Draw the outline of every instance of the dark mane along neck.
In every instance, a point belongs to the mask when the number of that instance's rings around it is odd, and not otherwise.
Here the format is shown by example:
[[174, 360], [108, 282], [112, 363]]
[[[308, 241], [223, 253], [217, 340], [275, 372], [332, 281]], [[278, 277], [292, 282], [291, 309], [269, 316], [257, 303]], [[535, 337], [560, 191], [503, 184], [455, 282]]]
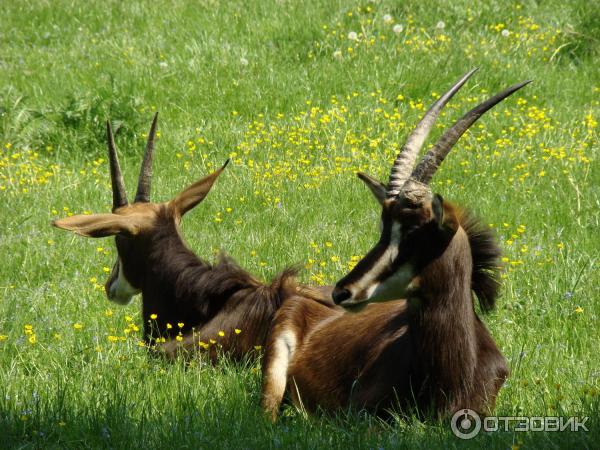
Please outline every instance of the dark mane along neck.
[[[180, 331], [184, 334], [193, 328], [197, 329], [209, 320], [213, 318], [227, 305], [228, 310], [235, 308], [237, 314], [243, 317], [235, 317], [241, 324], [247, 314], [263, 314], [268, 317], [274, 313], [281, 302], [283, 291], [292, 291], [295, 287], [293, 271], [287, 271], [278, 276], [270, 285], [265, 285], [238, 266], [231, 258], [221, 255], [215, 264], [210, 264], [200, 259], [185, 245], [174, 223], [165, 221], [157, 230], [153, 237], [147, 262], [147, 280], [143, 293], [143, 310], [146, 338], [161, 336], [174, 336]], [[155, 330], [148, 325], [151, 314], [156, 314], [158, 319], [152, 320]], [[183, 323], [182, 328], [178, 327], [177, 323]]]
[[465, 210], [459, 210], [459, 221], [462, 227], [468, 235], [473, 264], [472, 279], [471, 284], [483, 311], [488, 311], [494, 308], [499, 291], [500, 285], [499, 277], [500, 271], [500, 261], [501, 251], [494, 232], [469, 212]]

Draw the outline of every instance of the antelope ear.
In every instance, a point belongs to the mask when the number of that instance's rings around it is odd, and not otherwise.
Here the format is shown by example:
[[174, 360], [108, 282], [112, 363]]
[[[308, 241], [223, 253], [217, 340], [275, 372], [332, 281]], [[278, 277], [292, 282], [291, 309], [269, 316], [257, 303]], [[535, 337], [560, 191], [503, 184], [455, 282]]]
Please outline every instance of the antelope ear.
[[115, 214], [95, 214], [93, 215], [76, 215], [69, 217], [52, 221], [52, 225], [58, 228], [70, 231], [82, 236], [97, 238], [116, 235], [134, 236], [140, 232], [141, 224], [135, 217], [129, 216], [122, 216]]
[[204, 199], [211, 189], [214, 183], [218, 177], [223, 171], [229, 162], [229, 158], [222, 167], [216, 171], [191, 185], [179, 194], [171, 203], [180, 216], [182, 216], [197, 205]]
[[450, 236], [454, 235], [458, 229], [458, 222], [452, 206], [444, 201], [443, 197], [439, 194], [435, 194], [432, 201], [432, 212], [435, 220], [442, 231]]
[[384, 184], [363, 172], [358, 172], [357, 175], [367, 186], [371, 191], [378, 202], [382, 205], [386, 198], [387, 192], [387, 188]]
[[435, 194], [432, 201], [432, 211], [434, 218], [441, 226], [444, 220], [444, 201], [442, 196], [438, 194]]

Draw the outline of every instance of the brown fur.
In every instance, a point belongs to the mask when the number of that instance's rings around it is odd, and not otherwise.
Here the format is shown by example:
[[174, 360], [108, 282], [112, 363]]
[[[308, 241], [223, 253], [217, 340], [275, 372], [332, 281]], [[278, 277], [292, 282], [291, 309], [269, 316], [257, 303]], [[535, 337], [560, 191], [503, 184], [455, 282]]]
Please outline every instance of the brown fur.
[[[471, 288], [477, 293], [492, 294], [485, 301], [493, 303], [496, 291], [486, 290], [497, 264], [492, 256], [497, 247], [489, 234], [481, 234], [480, 226], [469, 220], [461, 224], [467, 215], [444, 203], [444, 226], [453, 230], [441, 251], [418, 248], [420, 254], [436, 255], [419, 270], [407, 299], [366, 305], [360, 312], [352, 313], [341, 307], [301, 300], [284, 304], [276, 314], [269, 338], [263, 366], [263, 407], [275, 419], [283, 394], [275, 375], [282, 347], [277, 345], [286, 334], [292, 333], [296, 339], [295, 348], [289, 350], [289, 361], [286, 374], [287, 388], [294, 403], [313, 411], [319, 407], [329, 411], [349, 407], [382, 413], [392, 406], [443, 415], [450, 414], [460, 408], [471, 408], [484, 414], [493, 408], [497, 392], [508, 375], [507, 365], [489, 333], [474, 311]], [[423, 239], [422, 245], [441, 245], [425, 243], [435, 241]]]
[[179, 224], [183, 215], [201, 202], [206, 196], [227, 164], [185, 189], [171, 201], [161, 203], [137, 202], [130, 205], [119, 201], [111, 214], [78, 215], [56, 220], [52, 225], [84, 236], [97, 238], [114, 235], [118, 252], [118, 259], [105, 286], [108, 298], [125, 303], [137, 292], [141, 292], [144, 338], [149, 345], [171, 358], [184, 350], [188, 355], [191, 350], [205, 351], [214, 359], [219, 351], [226, 352], [236, 360], [253, 351], [255, 347], [263, 345], [275, 311], [290, 297], [326, 299], [329, 292], [298, 285], [295, 279], [296, 270], [286, 269], [269, 284], [262, 283], [240, 267], [230, 258], [222, 256], [212, 265], [198, 258], [185, 244], [179, 232]]

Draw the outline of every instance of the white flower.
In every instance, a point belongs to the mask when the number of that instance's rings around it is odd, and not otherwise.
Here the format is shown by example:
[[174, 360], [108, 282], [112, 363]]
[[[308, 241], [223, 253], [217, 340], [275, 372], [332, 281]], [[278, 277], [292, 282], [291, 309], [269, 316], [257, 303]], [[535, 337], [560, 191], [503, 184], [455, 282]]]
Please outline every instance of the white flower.
[[167, 68], [168, 67], [168, 63], [164, 61], [160, 61], [162, 62], [159, 62], [159, 67], [163, 69]]
[[445, 27], [445, 23], [443, 21], [439, 21], [436, 25], [436, 28], [439, 29], [444, 29]]
[[348, 33], [348, 39], [351, 40], [358, 40], [358, 36], [356, 32], [352, 31]]
[[395, 34], [398, 34], [402, 32], [403, 30], [403, 25], [399, 24], [395, 24], [392, 30]]
[[504, 29], [501, 31], [501, 35], [504, 37], [508, 37], [510, 35], [510, 31], [508, 29]]
[[392, 16], [389, 14], [385, 14], [383, 17], [383, 19], [384, 23], [388, 24], [392, 22], [393, 20]]
[[335, 59], [340, 60], [342, 59], [342, 54], [341, 50], [338, 49], [334, 51], [333, 56]]
[[242, 66], [246, 66], [250, 63], [249, 62], [246, 58], [242, 57], [240, 59], [240, 63]]

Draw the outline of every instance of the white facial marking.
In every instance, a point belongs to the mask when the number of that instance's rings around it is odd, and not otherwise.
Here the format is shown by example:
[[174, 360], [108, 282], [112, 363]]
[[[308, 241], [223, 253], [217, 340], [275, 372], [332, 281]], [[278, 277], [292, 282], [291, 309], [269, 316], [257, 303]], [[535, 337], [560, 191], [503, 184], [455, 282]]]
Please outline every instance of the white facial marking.
[[109, 300], [122, 305], [128, 305], [132, 300], [133, 296], [141, 292], [140, 290], [133, 287], [124, 276], [124, 273], [121, 260], [119, 258], [118, 265], [118, 275], [113, 280], [109, 288], [108, 296]]
[[376, 284], [374, 288], [369, 292], [368, 299], [372, 302], [393, 300], [402, 298], [405, 296], [408, 285], [414, 276], [412, 268], [408, 263], [407, 265], [402, 266], [391, 276], [386, 279], [381, 283]]
[[[401, 224], [397, 222], [393, 222], [391, 232], [390, 243], [381, 256], [375, 263], [371, 269], [366, 272], [363, 276], [347, 288], [352, 292], [352, 297], [340, 303], [343, 305], [351, 305], [369, 300], [380, 301], [401, 298], [404, 293], [405, 287], [412, 277], [412, 271], [409, 265], [401, 267], [391, 276], [382, 283], [376, 281], [380, 275], [394, 260], [398, 256], [401, 237]], [[364, 298], [354, 298], [358, 293], [365, 293]]]

